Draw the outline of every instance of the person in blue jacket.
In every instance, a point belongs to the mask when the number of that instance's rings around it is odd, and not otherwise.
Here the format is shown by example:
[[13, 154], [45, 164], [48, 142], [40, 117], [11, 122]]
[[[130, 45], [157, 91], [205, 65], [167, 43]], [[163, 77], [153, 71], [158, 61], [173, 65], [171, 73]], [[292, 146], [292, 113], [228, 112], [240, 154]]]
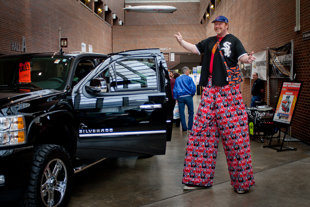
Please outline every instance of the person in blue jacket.
[[[174, 98], [178, 101], [180, 117], [183, 132], [189, 132], [192, 130], [193, 120], [194, 111], [193, 96], [194, 96], [196, 91], [196, 87], [191, 77], [189, 77], [190, 69], [186, 66], [185, 65], [182, 69], [183, 75], [180, 76], [176, 79], [173, 91]], [[187, 106], [188, 110], [188, 125], [186, 125], [185, 112], [184, 114], [185, 105]]]

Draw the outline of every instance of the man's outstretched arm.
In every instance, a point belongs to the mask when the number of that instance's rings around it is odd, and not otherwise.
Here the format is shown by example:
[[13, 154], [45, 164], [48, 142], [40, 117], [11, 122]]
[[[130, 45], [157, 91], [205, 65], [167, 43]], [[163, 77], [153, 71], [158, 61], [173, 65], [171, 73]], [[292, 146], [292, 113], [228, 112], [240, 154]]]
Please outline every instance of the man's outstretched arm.
[[174, 34], [175, 37], [178, 43], [184, 48], [190, 52], [194, 54], [199, 54], [199, 52], [194, 44], [188, 42], [184, 40], [183, 39], [183, 38], [180, 32], [177, 33], [179, 34]]

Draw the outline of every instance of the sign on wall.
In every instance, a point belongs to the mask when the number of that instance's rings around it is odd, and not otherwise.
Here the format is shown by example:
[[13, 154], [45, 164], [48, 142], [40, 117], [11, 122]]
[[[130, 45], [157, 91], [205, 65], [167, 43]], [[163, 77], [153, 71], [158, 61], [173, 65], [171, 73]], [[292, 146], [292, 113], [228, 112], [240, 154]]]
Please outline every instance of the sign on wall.
[[242, 77], [245, 78], [251, 78], [251, 64], [241, 64], [240, 67], [241, 65], [240, 69], [241, 67]]
[[273, 78], [289, 78], [293, 81], [293, 39], [292, 41], [280, 47], [274, 48], [269, 48], [270, 64], [270, 77]]
[[12, 42], [11, 45], [11, 50], [14, 51], [23, 52], [27, 52], [26, 44], [26, 40], [24, 36], [22, 38], [22, 43], [20, 44], [16, 42]]
[[82, 52], [86, 52], [86, 43], [83, 43], [82, 41], [81, 46], [81, 50]]
[[67, 48], [68, 46], [68, 38], [60, 38], [60, 44], [61, 48]]
[[252, 55], [256, 58], [252, 63], [252, 70], [251, 74], [254, 74], [252, 73], [256, 72], [258, 73], [258, 77], [262, 80], [267, 80], [267, 51], [268, 50], [256, 53], [255, 53]]
[[307, 31], [303, 33], [303, 40], [310, 40], [310, 31]]
[[175, 53], [170, 53], [170, 61], [173, 62], [175, 61]]

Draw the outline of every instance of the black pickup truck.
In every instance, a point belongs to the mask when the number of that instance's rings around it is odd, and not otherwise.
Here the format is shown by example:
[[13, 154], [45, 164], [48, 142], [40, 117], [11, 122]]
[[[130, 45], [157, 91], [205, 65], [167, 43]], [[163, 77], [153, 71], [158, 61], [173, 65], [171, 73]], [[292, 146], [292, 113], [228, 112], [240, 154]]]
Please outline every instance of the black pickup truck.
[[170, 83], [166, 63], [163, 55], [159, 49], [143, 49], [122, 52], [108, 55], [89, 53], [46, 53], [7, 55], [0, 56], [0, 201], [19, 200], [21, 206], [64, 206], [68, 203], [73, 182], [73, 174], [86, 168], [92, 164], [111, 157], [136, 156], [147, 156], [165, 154], [166, 142], [171, 140], [171, 120], [172, 116]]

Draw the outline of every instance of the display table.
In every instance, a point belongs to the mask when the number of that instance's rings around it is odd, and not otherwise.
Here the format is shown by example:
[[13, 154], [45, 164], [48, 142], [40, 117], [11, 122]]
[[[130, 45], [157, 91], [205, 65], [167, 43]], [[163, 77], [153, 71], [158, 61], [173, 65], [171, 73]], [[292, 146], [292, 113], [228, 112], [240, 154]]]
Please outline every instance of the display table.
[[[262, 142], [264, 142], [264, 139], [269, 136], [274, 135], [277, 131], [276, 127], [272, 121], [274, 110], [272, 107], [266, 106], [261, 106], [257, 107], [251, 107], [247, 108], [248, 118], [249, 116], [249, 122], [250, 136], [254, 141], [257, 137]], [[262, 131], [263, 135], [259, 135]]]
[[[289, 125], [287, 125], [279, 123], [275, 123], [273, 120], [274, 110], [272, 107], [265, 106], [263, 107], [251, 107], [246, 109], [249, 117], [249, 122], [250, 136], [254, 141], [257, 137], [263, 143], [266, 136], [269, 140], [269, 144], [266, 146], [262, 146], [265, 148], [271, 148], [277, 150], [278, 152], [281, 151], [292, 150], [296, 150], [298, 149], [292, 147], [286, 146], [284, 146], [284, 141], [288, 133], [288, 129]], [[272, 145], [272, 142], [273, 138], [277, 138], [277, 141], [280, 143], [276, 145]], [[284, 129], [284, 133], [283, 137], [281, 137], [281, 129]], [[253, 128], [251, 131], [251, 123], [253, 123]], [[275, 137], [273, 136], [277, 133], [279, 134]], [[260, 134], [262, 131], [263, 135]]]

